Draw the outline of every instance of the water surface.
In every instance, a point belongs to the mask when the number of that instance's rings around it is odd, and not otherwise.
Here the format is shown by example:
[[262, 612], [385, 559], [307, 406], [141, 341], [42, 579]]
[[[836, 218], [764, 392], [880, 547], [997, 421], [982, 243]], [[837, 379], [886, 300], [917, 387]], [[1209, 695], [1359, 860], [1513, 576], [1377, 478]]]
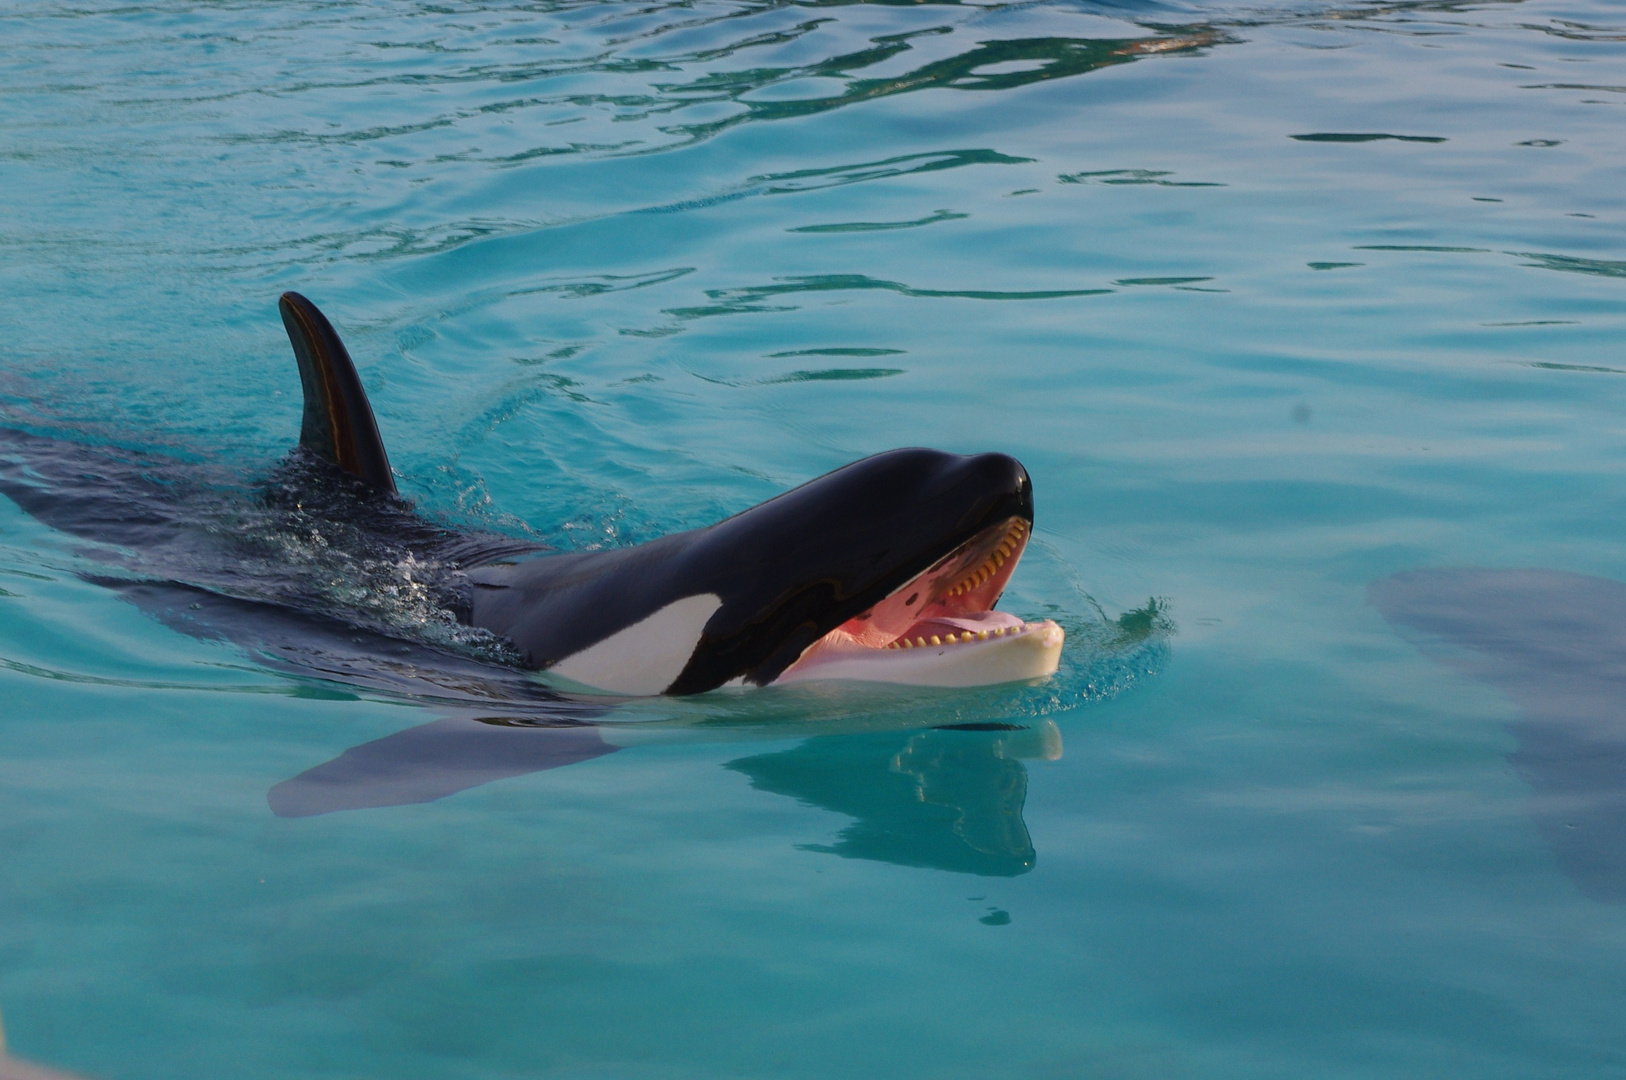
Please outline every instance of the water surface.
[[[5, 427], [177, 459], [231, 487], [264, 478], [298, 432], [298, 383], [274, 299], [292, 287], [323, 305], [357, 357], [403, 490], [432, 519], [573, 548], [631, 543], [712, 521], [861, 455], [905, 444], [1014, 453], [1035, 480], [1037, 533], [1003, 607], [1068, 626], [1069, 654], [1050, 685], [964, 695], [834, 690], [721, 696], [617, 711], [612, 752], [413, 805], [279, 819], [266, 792], [347, 750], [442, 718], [433, 706], [379, 688], [300, 676], [162, 622], [82, 576], [103, 567], [72, 539], [0, 499], [0, 1008], [15, 1052], [106, 1078], [251, 1077], [1596, 1077], [1626, 1071], [1626, 914], [1618, 867], [1560, 831], [1597, 828], [1626, 775], [1529, 757], [1566, 662], [1598, 663], [1588, 731], [1605, 760], [1626, 729], [1610, 691], [1609, 582], [1625, 581], [1626, 18], [1601, 0], [1464, 3], [281, 3], [0, 3], [0, 403]], [[1512, 611], [1471, 591], [1448, 619], [1393, 583], [1481, 581], [1461, 569], [1540, 571]]]

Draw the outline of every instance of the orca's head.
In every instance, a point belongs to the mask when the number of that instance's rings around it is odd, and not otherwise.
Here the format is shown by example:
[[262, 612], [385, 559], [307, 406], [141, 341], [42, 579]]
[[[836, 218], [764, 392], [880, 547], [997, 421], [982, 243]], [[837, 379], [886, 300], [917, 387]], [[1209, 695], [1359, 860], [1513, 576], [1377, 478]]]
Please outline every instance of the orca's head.
[[685, 695], [740, 681], [758, 685], [826, 678], [953, 686], [983, 685], [1049, 675], [1057, 666], [1063, 632], [1051, 621], [1030, 624], [994, 609], [1028, 542], [1034, 518], [1031, 479], [1017, 459], [996, 453], [965, 456], [918, 448], [894, 450], [857, 461], [695, 534], [681, 557], [693, 581], [706, 580], [717, 602], [683, 668], [665, 692]]

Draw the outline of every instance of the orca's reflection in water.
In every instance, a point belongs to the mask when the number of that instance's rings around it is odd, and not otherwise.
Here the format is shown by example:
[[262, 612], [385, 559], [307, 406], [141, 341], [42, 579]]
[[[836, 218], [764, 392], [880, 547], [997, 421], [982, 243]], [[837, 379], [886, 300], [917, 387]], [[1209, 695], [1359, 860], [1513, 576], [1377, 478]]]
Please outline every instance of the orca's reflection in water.
[[1023, 818], [1028, 776], [1020, 758], [1056, 759], [1061, 753], [1060, 735], [1052, 721], [1040, 721], [1030, 728], [1003, 724], [972, 724], [918, 731], [816, 737], [790, 750], [739, 759], [726, 766], [749, 777], [754, 787], [855, 818], [831, 845], [807, 844], [803, 848], [841, 856], [988, 876], [1016, 876], [1031, 870], [1037, 857]]
[[1531, 814], [1560, 867], [1586, 896], [1607, 902], [1626, 903], [1626, 584], [1613, 580], [1543, 569], [1442, 569], [1403, 573], [1371, 584], [1368, 596], [1390, 624], [1409, 633], [1425, 651], [1453, 668], [1503, 691], [1520, 710], [1520, 720], [1510, 727], [1520, 745], [1509, 761], [1531, 788]]

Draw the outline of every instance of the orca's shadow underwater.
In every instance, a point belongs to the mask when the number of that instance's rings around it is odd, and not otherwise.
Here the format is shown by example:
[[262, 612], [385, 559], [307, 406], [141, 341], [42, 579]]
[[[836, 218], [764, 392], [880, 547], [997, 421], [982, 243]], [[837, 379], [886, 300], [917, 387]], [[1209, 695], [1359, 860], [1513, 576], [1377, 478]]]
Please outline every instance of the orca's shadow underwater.
[[1371, 583], [1367, 595], [1384, 618], [1444, 665], [1506, 693], [1521, 715], [1510, 727], [1519, 744], [1509, 761], [1530, 789], [1530, 814], [1562, 871], [1591, 899], [1626, 904], [1626, 583], [1547, 569], [1459, 569], [1414, 570]]
[[[427, 705], [439, 719], [351, 749], [271, 789], [268, 802], [281, 817], [424, 802], [497, 779], [589, 760], [616, 751], [604, 718], [633, 698], [826, 680], [960, 688], [1040, 681], [1055, 672], [1064, 635], [1051, 620], [1028, 622], [995, 609], [1032, 533], [1033, 492], [1026, 470], [1010, 456], [905, 449], [867, 457], [709, 527], [669, 535], [636, 547], [563, 554], [515, 537], [450, 530], [422, 517], [398, 493], [370, 405], [344, 345], [315, 305], [291, 292], [280, 303], [305, 394], [299, 444], [264, 480], [249, 481], [193, 460], [0, 426], [0, 492], [50, 527], [92, 543], [81, 551], [107, 568], [83, 575], [183, 633], [230, 643], [275, 670]], [[1033, 862], [1021, 816], [1025, 732], [955, 723], [933, 733], [917, 714], [896, 733], [810, 742], [812, 758], [862, 752], [909, 781], [910, 796], [853, 798], [794, 768], [798, 750], [739, 765], [756, 786], [889, 824], [845, 854], [992, 873], [1019, 872]], [[958, 836], [934, 855], [897, 836]], [[1052, 724], [1039, 740], [1045, 757], [1060, 751]], [[874, 771], [851, 761], [849, 774]]]

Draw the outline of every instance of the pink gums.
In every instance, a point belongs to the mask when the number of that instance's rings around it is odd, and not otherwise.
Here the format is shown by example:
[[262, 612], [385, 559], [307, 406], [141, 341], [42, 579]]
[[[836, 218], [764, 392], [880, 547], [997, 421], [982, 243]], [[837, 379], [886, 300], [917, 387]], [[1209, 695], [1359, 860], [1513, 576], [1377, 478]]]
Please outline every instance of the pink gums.
[[867, 612], [843, 624], [810, 646], [797, 662], [797, 667], [814, 662], [824, 653], [850, 653], [857, 649], [885, 649], [901, 639], [982, 630], [1019, 630], [1025, 625], [1019, 618], [991, 610], [1001, 596], [1026, 546], [1031, 525], [1023, 518], [1014, 518], [985, 530]]

